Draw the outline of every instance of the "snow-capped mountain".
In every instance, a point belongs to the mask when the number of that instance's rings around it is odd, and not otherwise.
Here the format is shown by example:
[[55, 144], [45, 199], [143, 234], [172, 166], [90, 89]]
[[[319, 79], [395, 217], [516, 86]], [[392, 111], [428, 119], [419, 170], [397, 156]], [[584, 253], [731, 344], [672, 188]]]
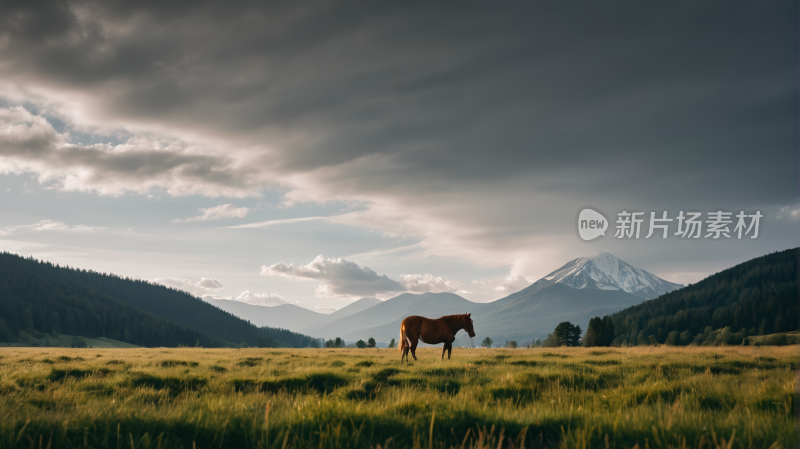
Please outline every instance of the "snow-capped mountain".
[[[666, 281], [644, 270], [634, 267], [610, 254], [602, 253], [595, 256], [575, 259], [523, 289], [498, 300], [488, 303], [473, 314], [476, 332], [480, 335], [488, 335], [496, 340], [513, 339], [519, 341], [528, 341], [532, 338], [542, 338], [552, 331], [559, 322], [569, 321], [585, 329], [591, 317], [609, 315], [658, 296], [663, 293], [679, 289], [684, 286]], [[467, 344], [463, 335], [458, 344]]]
[[575, 259], [539, 280], [528, 288], [537, 291], [554, 284], [559, 283], [577, 289], [621, 290], [645, 299], [652, 299], [664, 293], [679, 289], [685, 286], [664, 280], [644, 270], [634, 267], [622, 260], [609, 253], [600, 253], [599, 255]]

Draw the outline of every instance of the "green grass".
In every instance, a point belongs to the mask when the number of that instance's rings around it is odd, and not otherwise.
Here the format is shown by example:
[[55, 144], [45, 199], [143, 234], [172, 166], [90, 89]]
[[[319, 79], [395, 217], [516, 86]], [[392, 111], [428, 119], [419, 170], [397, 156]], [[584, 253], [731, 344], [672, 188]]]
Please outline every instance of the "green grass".
[[114, 349], [0, 348], [0, 448], [34, 447], [115, 448], [339, 448], [436, 448], [581, 447], [638, 448], [674, 447], [789, 448], [794, 442], [792, 407], [794, 371], [800, 367], [796, 347], [625, 348], [621, 349], [455, 349], [452, 361], [439, 361], [440, 349], [419, 349], [419, 361], [400, 365], [397, 350], [355, 349]]
[[748, 338], [750, 344], [761, 344], [765, 345], [769, 344], [769, 341], [781, 335], [785, 336], [786, 343], [795, 345], [800, 344], [800, 331], [793, 331], [784, 333], [764, 335], [760, 336], [752, 336]]
[[[11, 344], [5, 343], [0, 346], [11, 347], [30, 347], [34, 346], [42, 348], [49, 347], [71, 347], [73, 336], [61, 334], [57, 337], [45, 334], [40, 338], [29, 337], [30, 341], [27, 343], [13, 343]], [[87, 346], [91, 348], [141, 348], [138, 346], [104, 337], [93, 338], [81, 337], [87, 342]]]

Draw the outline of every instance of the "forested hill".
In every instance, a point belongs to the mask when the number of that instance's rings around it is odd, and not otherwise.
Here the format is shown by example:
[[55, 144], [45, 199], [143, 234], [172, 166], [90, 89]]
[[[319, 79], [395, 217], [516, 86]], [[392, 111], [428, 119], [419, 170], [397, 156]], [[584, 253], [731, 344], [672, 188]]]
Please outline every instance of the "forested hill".
[[50, 265], [2, 253], [0, 257], [0, 342], [15, 342], [26, 333], [38, 338], [41, 333], [54, 334], [65, 334], [92, 338], [105, 337], [139, 346], [155, 347], [199, 344], [208, 347], [222, 347], [232, 345], [224, 340], [143, 311], [93, 290], [86, 286], [59, 276], [60, 270]]
[[[74, 317], [92, 315], [90, 303], [102, 302], [109, 299], [120, 302], [110, 314], [116, 320], [116, 313], [122, 313], [118, 306], [125, 305], [129, 307], [128, 313], [138, 312], [141, 317], [152, 315], [162, 319], [165, 323], [171, 322], [218, 339], [216, 343], [200, 341], [205, 346], [219, 346], [245, 343], [251, 346], [275, 345], [278, 341], [288, 346], [305, 347], [316, 343], [313, 338], [282, 329], [259, 328], [184, 292], [140, 280], [128, 279], [114, 275], [62, 267], [4, 252], [0, 256], [0, 308], [7, 308], [10, 314], [0, 313], [9, 331], [25, 330], [24, 311], [30, 307], [31, 313], [36, 315], [35, 308], [44, 316], [44, 328], [48, 326], [47, 317], [53, 312], [62, 309], [65, 321], [70, 314]], [[110, 335], [91, 333], [99, 330], [86, 327], [73, 335], [92, 336], [105, 336], [143, 346], [156, 346], [152, 344], [137, 343]], [[61, 333], [71, 334], [62, 327]], [[175, 346], [172, 344], [157, 344], [165, 346]], [[196, 339], [189, 344], [196, 344]]]
[[708, 326], [715, 330], [730, 327], [734, 333], [744, 329], [748, 335], [761, 335], [799, 330], [800, 307], [798, 303], [798, 260], [800, 256], [800, 249], [794, 248], [756, 258], [715, 274], [697, 283], [621, 311], [611, 316], [615, 327], [615, 344], [641, 344], [650, 340], [651, 335], [660, 343], [664, 343], [671, 332], [699, 334]]

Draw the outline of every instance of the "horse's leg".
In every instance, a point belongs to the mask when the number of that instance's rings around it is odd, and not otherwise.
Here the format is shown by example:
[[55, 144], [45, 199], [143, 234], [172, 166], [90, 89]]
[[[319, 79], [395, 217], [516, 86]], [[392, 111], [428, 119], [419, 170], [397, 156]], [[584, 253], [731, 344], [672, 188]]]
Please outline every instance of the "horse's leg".
[[446, 342], [443, 347], [442, 353], [441, 360], [443, 360], [445, 353], [447, 349], [448, 344]]
[[414, 340], [411, 345], [411, 349], [410, 347], [411, 353], [412, 355], [415, 360], [416, 362], [417, 360], [417, 356], [416, 358], [415, 352], [418, 342], [417, 340]]
[[451, 358], [452, 348], [452, 342], [447, 344], [448, 356], [448, 360], [452, 359]]

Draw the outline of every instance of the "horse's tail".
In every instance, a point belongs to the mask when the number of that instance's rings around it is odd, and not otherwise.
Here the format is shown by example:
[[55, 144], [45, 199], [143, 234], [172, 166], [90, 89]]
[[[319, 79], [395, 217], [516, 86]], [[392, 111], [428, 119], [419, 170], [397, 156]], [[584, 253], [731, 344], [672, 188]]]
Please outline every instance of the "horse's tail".
[[404, 322], [401, 326], [400, 334], [399, 339], [398, 350], [402, 352], [407, 345], [407, 338], [405, 334], [405, 327]]

